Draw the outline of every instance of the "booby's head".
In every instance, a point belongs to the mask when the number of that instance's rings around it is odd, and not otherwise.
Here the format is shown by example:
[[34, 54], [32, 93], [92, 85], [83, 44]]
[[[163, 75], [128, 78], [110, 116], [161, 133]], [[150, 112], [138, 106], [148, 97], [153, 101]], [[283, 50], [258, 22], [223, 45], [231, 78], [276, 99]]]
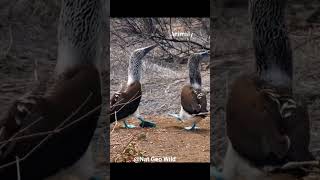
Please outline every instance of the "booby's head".
[[201, 60], [206, 57], [209, 57], [209, 52], [207, 51], [203, 51], [205, 52], [196, 53], [192, 54], [189, 59], [188, 61], [189, 73], [189, 77], [191, 86], [196, 89], [201, 89], [202, 82], [201, 81], [200, 67], [199, 65]]
[[129, 85], [136, 81], [140, 81], [141, 77], [141, 71], [142, 61], [141, 61], [144, 56], [157, 46], [156, 44], [154, 45], [152, 45], [145, 47], [137, 49], [132, 53], [129, 61], [128, 74], [128, 80], [127, 85]]

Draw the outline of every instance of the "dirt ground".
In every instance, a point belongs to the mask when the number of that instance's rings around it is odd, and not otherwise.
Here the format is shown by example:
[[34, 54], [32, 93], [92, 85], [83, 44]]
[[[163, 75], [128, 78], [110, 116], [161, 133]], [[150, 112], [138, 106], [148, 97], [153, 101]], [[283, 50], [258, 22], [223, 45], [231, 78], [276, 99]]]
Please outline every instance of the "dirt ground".
[[[213, 27], [214, 43], [211, 59], [211, 70], [212, 76], [211, 80], [213, 96], [212, 106], [213, 110], [212, 113], [215, 118], [211, 121], [211, 161], [215, 166], [222, 167], [227, 145], [225, 126], [225, 106], [227, 95], [227, 90], [231, 83], [239, 74], [254, 70], [254, 57], [251, 38], [251, 31], [248, 14], [248, 9], [246, 8], [227, 8], [223, 10], [221, 14], [212, 19], [211, 24]], [[319, 49], [320, 40], [319, 36], [320, 28], [320, 20], [310, 23], [307, 22], [308, 17], [320, 6], [319, 1], [295, 1], [293, 0], [289, 2], [289, 7], [286, 15], [293, 52], [294, 70], [294, 94], [300, 95], [307, 101], [310, 118], [311, 128], [311, 140], [309, 149], [318, 159], [320, 154], [320, 90], [320, 69]]]
[[[110, 148], [111, 152], [110, 156], [112, 162], [128, 162], [138, 155], [151, 158], [160, 157], [170, 157], [175, 158], [172, 162], [209, 162], [210, 142], [210, 138], [208, 135], [210, 131], [210, 123], [208, 117], [202, 120], [198, 125], [201, 129], [191, 132], [182, 129], [186, 126], [191, 126], [187, 123], [181, 123], [170, 117], [160, 116], [154, 116], [150, 115], [145, 117], [151, 120], [157, 124], [157, 128], [147, 128], [127, 129], [123, 128], [123, 123], [119, 122], [117, 123], [116, 127], [111, 127], [111, 129], [115, 129], [111, 132], [111, 137]], [[135, 147], [136, 153], [131, 154], [126, 152], [131, 148], [133, 143]], [[138, 121], [133, 118], [131, 118], [128, 122], [139, 126]], [[152, 161], [157, 163], [157, 160]], [[164, 163], [167, 160], [163, 160]]]

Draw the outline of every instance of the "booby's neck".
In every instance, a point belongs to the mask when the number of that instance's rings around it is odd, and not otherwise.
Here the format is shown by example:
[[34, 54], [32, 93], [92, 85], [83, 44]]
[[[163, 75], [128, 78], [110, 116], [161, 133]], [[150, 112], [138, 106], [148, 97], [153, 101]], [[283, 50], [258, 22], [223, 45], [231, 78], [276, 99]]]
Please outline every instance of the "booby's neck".
[[292, 52], [288, 36], [287, 28], [285, 22], [285, 9], [287, 0], [250, 0], [249, 2], [250, 18], [252, 26], [253, 34], [253, 43], [255, 52], [256, 64], [256, 70], [260, 78], [276, 86], [282, 86], [291, 88], [293, 72], [292, 56]]
[[189, 78], [191, 86], [196, 89], [201, 89], [202, 83], [201, 79], [200, 66], [200, 62], [201, 58], [200, 55], [195, 54], [191, 56], [188, 61], [189, 74]]
[[101, 61], [100, 52], [102, 48], [101, 36], [102, 34], [103, 9], [105, 4], [102, 0], [62, 0], [62, 4], [61, 8], [58, 32], [58, 58], [56, 68], [55, 70], [57, 74], [61, 74], [67, 69], [76, 65], [92, 64], [99, 70], [101, 65]]
[[156, 44], [137, 49], [132, 53], [130, 58], [129, 61], [128, 74], [128, 78], [127, 85], [129, 85], [135, 82], [140, 82], [141, 77], [142, 65], [142, 58], [149, 52], [157, 46]]
[[130, 58], [129, 62], [128, 73], [128, 78], [127, 85], [129, 85], [133, 83], [138, 81], [139, 83], [141, 79], [142, 63], [142, 59], [140, 58], [138, 58], [133, 55]]

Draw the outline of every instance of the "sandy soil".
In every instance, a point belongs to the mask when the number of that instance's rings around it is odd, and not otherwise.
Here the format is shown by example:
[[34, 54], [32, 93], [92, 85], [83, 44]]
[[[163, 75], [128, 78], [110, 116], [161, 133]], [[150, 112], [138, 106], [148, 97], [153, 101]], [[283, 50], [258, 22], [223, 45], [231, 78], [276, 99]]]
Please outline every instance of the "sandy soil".
[[[157, 124], [157, 128], [147, 128], [127, 129], [123, 128], [123, 123], [118, 122], [116, 126], [112, 125], [110, 129], [114, 129], [111, 134], [111, 162], [129, 162], [133, 158], [141, 156], [146, 158], [159, 157], [171, 157], [175, 158], [174, 162], [209, 162], [210, 143], [210, 138], [208, 135], [210, 131], [210, 126], [209, 117], [202, 120], [198, 125], [201, 129], [194, 131], [188, 131], [184, 130], [184, 126], [190, 126], [189, 122], [181, 123], [170, 117], [160, 116], [146, 116], [147, 119], [150, 119]], [[133, 143], [137, 152], [133, 154], [127, 153], [128, 149], [132, 148]], [[132, 118], [127, 122], [129, 122], [138, 126], [138, 121]]]

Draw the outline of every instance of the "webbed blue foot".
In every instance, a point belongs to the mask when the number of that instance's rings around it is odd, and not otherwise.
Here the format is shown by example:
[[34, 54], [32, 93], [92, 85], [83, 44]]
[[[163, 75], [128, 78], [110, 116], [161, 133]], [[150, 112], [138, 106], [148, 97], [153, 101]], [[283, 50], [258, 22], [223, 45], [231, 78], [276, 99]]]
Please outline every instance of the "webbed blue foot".
[[187, 127], [186, 127], [183, 129], [190, 130], [196, 130], [201, 128], [197, 127], [195, 123], [192, 124], [194, 125]]
[[169, 116], [175, 117], [177, 121], [182, 121], [182, 119], [181, 119], [179, 114], [176, 114], [168, 113]]
[[124, 127], [128, 129], [132, 129], [137, 127], [134, 125], [128, 124], [128, 123], [125, 119], [124, 123]]
[[156, 124], [153, 122], [145, 120], [143, 117], [138, 117], [138, 121], [139, 119], [141, 123], [139, 125], [140, 127], [145, 128], [152, 128], [156, 127]]
[[214, 178], [217, 180], [223, 180], [223, 176], [221, 172], [215, 167], [210, 167], [210, 176], [216, 177]]

